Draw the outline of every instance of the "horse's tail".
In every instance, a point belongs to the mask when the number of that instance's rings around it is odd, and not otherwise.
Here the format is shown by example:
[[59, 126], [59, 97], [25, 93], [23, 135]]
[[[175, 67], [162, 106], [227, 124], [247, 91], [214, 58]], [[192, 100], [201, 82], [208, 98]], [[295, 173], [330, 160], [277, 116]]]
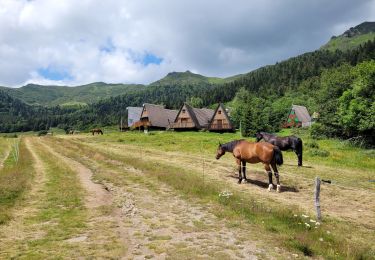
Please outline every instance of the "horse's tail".
[[273, 151], [274, 149], [273, 159], [276, 163], [278, 165], [282, 165], [283, 163], [283, 156], [281, 150], [276, 146], [274, 146]]
[[297, 141], [296, 150], [298, 158], [298, 166], [302, 166], [302, 162], [303, 148], [303, 143], [301, 138], [298, 138]]

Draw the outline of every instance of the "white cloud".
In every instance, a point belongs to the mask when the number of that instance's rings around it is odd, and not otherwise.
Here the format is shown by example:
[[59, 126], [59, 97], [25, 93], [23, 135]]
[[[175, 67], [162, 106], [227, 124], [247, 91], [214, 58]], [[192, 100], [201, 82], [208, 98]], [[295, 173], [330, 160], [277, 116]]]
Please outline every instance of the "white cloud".
[[[319, 47], [328, 40], [331, 35], [340, 33], [344, 30], [365, 20], [375, 20], [375, 0], [351, 1], [295, 1], [291, 0], [277, 1], [238, 0], [234, 2], [222, 0], [191, 1], [157, 0], [129, 0], [125, 1], [107, 0], [63, 0], [0, 0], [0, 85], [19, 86], [29, 82], [44, 84], [64, 84], [73, 85], [89, 83], [95, 81], [134, 83], [149, 83], [162, 77], [169, 72], [191, 70], [210, 76], [227, 76], [248, 71]], [[55, 80], [51, 80], [43, 76], [39, 69], [50, 67], [68, 72], [71, 77]], [[147, 52], [163, 59], [160, 64], [144, 64], [140, 61]]]

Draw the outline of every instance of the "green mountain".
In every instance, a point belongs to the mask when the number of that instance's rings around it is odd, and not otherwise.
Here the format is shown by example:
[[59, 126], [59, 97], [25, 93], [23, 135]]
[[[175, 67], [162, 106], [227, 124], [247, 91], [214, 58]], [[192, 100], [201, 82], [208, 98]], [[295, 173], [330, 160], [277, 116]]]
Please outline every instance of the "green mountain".
[[342, 34], [338, 36], [333, 36], [329, 42], [321, 47], [321, 49], [325, 49], [327, 50], [334, 51], [338, 49], [343, 51], [348, 50], [355, 48], [364, 43], [370, 40], [375, 39], [375, 22], [365, 22], [349, 29]]
[[188, 70], [189, 71], [183, 72], [171, 72], [169, 73], [163, 78], [150, 84], [150, 86], [157, 86], [180, 85], [205, 85], [220, 84], [232, 81], [241, 76], [242, 75], [238, 75], [227, 78], [212, 77], [208, 77], [198, 74], [193, 73]]
[[11, 96], [21, 100], [28, 104], [34, 105], [53, 106], [58, 105], [70, 107], [75, 107], [84, 106], [99, 101], [99, 100], [138, 91], [145, 89], [145, 85], [127, 84], [109, 84], [101, 82], [97, 82], [89, 84], [75, 87], [59, 86], [46, 86], [33, 84], [29, 84], [20, 88], [12, 88], [0, 87], [0, 89], [7, 93]]

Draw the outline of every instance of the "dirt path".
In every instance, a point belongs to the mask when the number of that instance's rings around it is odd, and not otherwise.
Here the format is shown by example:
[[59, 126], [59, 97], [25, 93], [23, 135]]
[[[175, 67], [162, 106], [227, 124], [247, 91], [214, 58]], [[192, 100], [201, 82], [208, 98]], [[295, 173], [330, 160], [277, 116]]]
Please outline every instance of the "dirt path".
[[[214, 162], [206, 160], [205, 174], [205, 178], [214, 181], [219, 179], [244, 192], [248, 192], [255, 193], [264, 198], [278, 201], [288, 205], [297, 205], [301, 207], [308, 213], [314, 213], [313, 194], [314, 185], [312, 181], [301, 179], [294, 179], [294, 176], [286, 176], [281, 174], [281, 180], [284, 185], [290, 188], [296, 187], [295, 191], [291, 190], [287, 192], [283, 192], [279, 194], [269, 193], [265, 191], [265, 187], [259, 185], [267, 182], [267, 177], [259, 167], [252, 165], [248, 174], [248, 178], [252, 179], [252, 183], [239, 186], [234, 179], [227, 177], [234, 173], [234, 167], [228, 166], [227, 162]], [[322, 211], [324, 216], [330, 216], [362, 225], [367, 228], [375, 228], [375, 204], [371, 202], [375, 201], [375, 193], [370, 190], [360, 189], [355, 189], [333, 185], [323, 185], [321, 195]], [[175, 164], [187, 168], [200, 172], [202, 171], [202, 162], [193, 157], [186, 156], [180, 153], [168, 152], [146, 149], [142, 154], [145, 160], [152, 160]], [[139, 157], [139, 151], [131, 145], [105, 143], [105, 145], [98, 143], [85, 143], [88, 145], [97, 149], [99, 146], [109, 152], [120, 155], [132, 156], [135, 158]], [[257, 170], [254, 171], [255, 166]]]
[[[112, 159], [104, 158], [98, 155], [93, 158], [86, 157], [82, 151], [78, 151], [82, 163], [95, 170], [95, 174], [116, 179], [116, 184], [105, 181], [104, 185], [110, 190], [116, 205], [121, 208], [124, 226], [128, 235], [128, 252], [125, 258], [136, 259], [154, 258], [161, 259], [168, 257], [175, 259], [242, 259], [256, 259], [258, 255], [262, 258], [271, 258], [281, 252], [267, 252], [257, 246], [255, 241], [251, 239], [253, 231], [249, 225], [244, 229], [229, 227], [225, 221], [218, 218], [209, 212], [210, 205], [203, 205], [188, 201], [167, 186], [150, 180], [139, 170]], [[64, 147], [57, 153], [71, 154], [70, 158], [76, 149]], [[109, 163], [111, 167], [105, 166], [102, 162]], [[77, 164], [68, 159], [71, 165]], [[134, 175], [138, 181], [134, 181]]]
[[110, 215], [106, 214], [104, 216], [98, 212], [95, 213], [96, 210], [101, 208], [112, 207], [114, 202], [114, 198], [113, 194], [107, 186], [103, 185], [93, 182], [92, 177], [93, 174], [91, 170], [79, 162], [71, 159], [57, 152], [51, 147], [42, 142], [41, 141], [42, 146], [47, 150], [55, 157], [59, 159], [63, 163], [67, 165], [75, 172], [76, 172], [82, 185], [86, 191], [85, 201], [85, 205], [91, 212], [91, 225], [94, 226], [100, 225], [100, 222], [104, 220], [109, 221], [116, 223], [115, 228], [112, 230], [117, 233], [121, 241], [121, 243], [125, 245], [129, 243], [127, 231], [123, 224], [121, 210], [117, 208], [112, 209]]

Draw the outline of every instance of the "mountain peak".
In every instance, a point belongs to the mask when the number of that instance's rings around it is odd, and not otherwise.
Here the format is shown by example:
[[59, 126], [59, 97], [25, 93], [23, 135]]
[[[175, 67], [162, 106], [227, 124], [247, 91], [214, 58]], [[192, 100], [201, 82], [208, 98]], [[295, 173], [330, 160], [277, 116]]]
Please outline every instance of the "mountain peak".
[[354, 27], [352, 27], [346, 31], [341, 35], [344, 37], [354, 37], [356, 36], [370, 33], [375, 32], [375, 22], [368, 22], [366, 21]]
[[354, 49], [368, 41], [375, 40], [375, 22], [370, 22], [366, 21], [354, 27], [352, 27], [347, 30], [342, 34], [338, 36], [332, 36], [329, 42], [322, 46], [321, 49], [324, 49], [332, 51], [339, 50], [345, 51], [350, 49]]

